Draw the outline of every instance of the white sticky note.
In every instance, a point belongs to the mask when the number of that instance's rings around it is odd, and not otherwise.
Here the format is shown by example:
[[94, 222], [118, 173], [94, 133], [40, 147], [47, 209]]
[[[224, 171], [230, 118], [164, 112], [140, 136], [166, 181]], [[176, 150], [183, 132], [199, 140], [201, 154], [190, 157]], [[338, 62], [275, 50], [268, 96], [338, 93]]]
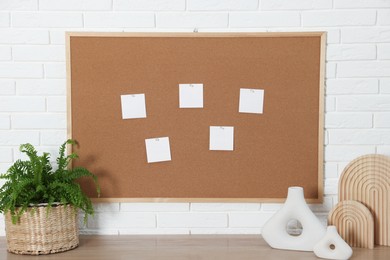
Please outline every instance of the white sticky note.
[[262, 89], [251, 89], [241, 88], [240, 91], [239, 108], [239, 112], [242, 113], [251, 113], [262, 114], [263, 112], [264, 94], [264, 90]]
[[146, 118], [145, 94], [130, 94], [128, 95], [121, 95], [122, 118], [123, 119], [145, 118]]
[[179, 84], [179, 107], [182, 108], [203, 108], [203, 84]]
[[209, 150], [218, 150], [233, 151], [234, 137], [234, 127], [230, 126], [210, 126], [210, 137]]
[[147, 156], [147, 162], [150, 163], [167, 161], [171, 161], [171, 155], [170, 148], [169, 137], [157, 137], [159, 138], [155, 138], [145, 139], [146, 150]]

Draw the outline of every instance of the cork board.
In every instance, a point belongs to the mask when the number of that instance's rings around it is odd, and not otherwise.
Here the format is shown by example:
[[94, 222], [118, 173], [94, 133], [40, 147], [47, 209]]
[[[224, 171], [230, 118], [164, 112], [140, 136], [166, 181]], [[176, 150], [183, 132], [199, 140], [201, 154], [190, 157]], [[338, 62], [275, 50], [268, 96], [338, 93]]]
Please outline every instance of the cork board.
[[[308, 202], [321, 202], [323, 193], [323, 97], [325, 32], [304, 33], [67, 33], [68, 126], [68, 135], [80, 143], [76, 149], [81, 158], [73, 166], [84, 166], [99, 176], [102, 192], [100, 201], [142, 201], [267, 202], [283, 202], [289, 186], [303, 186]], [[183, 83], [204, 83], [204, 109], [179, 109], [179, 86]], [[238, 113], [240, 88], [264, 89], [264, 114], [250, 114]], [[122, 120], [120, 95], [145, 93], [147, 118]], [[209, 126], [234, 126], [234, 151], [209, 151]], [[169, 136], [172, 161], [147, 164], [145, 139]], [[82, 182], [88, 196], [96, 196], [90, 183]]]

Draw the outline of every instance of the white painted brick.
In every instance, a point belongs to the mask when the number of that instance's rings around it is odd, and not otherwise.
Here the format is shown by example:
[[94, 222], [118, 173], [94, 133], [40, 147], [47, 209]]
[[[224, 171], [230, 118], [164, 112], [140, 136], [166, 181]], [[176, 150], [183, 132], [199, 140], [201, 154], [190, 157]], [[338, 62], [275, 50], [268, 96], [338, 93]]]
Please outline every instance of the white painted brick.
[[381, 93], [390, 94], [390, 78], [388, 79], [381, 79], [380, 82], [380, 91]]
[[14, 46], [12, 49], [13, 59], [16, 61], [65, 61], [65, 46], [58, 46], [42, 45], [40, 46]]
[[[119, 212], [119, 203], [94, 203], [93, 205], [95, 212]], [[64, 142], [64, 141], [65, 140], [61, 141]]]
[[341, 0], [338, 0], [334, 1], [334, 6], [337, 8], [366, 8], [385, 7], [390, 7], [390, 2], [387, 0]]
[[[235, 13], [230, 13], [229, 18], [229, 27], [295, 27], [300, 26], [300, 14], [297, 12], [239, 12]], [[283, 17], [283, 19], [280, 18]]]
[[329, 196], [327, 196], [323, 198], [323, 203], [321, 204], [309, 204], [310, 209], [314, 212], [329, 212], [333, 207], [333, 198]]
[[106, 212], [102, 213], [97, 213], [92, 217], [88, 218], [88, 228], [97, 228], [101, 229], [102, 228], [106, 229], [123, 228], [152, 228], [156, 227], [156, 217], [154, 213], [140, 213], [118, 212]]
[[336, 77], [336, 73], [337, 63], [333, 62], [327, 62], [326, 65], [326, 77], [327, 79], [331, 78], [335, 78]]
[[[317, 217], [324, 228], [326, 228], [328, 226], [327, 223], [328, 213], [315, 213], [316, 217]], [[336, 194], [331, 194], [332, 197], [336, 196], [334, 195]]]
[[139, 234], [146, 235], [164, 235], [168, 234], [183, 235], [188, 235], [190, 234], [190, 230], [185, 228], [148, 228], [150, 229], [142, 228], [134, 228], [132, 229], [120, 229], [119, 232], [120, 235], [141, 235]]
[[328, 130], [329, 134], [329, 138], [330, 144], [334, 144], [349, 145], [347, 144], [366, 145], [374, 144], [378, 145], [385, 145], [390, 144], [390, 130], [379, 130], [373, 129], [365, 130], [367, 129], [361, 130], [362, 129], [357, 130], [337, 129]]
[[158, 219], [157, 223], [158, 227], [163, 228], [188, 228], [192, 227], [201, 228], [213, 227], [214, 228], [223, 227], [227, 227], [228, 221], [227, 214], [221, 213], [158, 213]]
[[365, 44], [363, 45], [328, 45], [327, 48], [327, 60], [371, 60], [376, 59], [376, 46], [374, 45], [369, 45]]
[[0, 129], [10, 129], [10, 117], [8, 115], [4, 115], [0, 114]]
[[45, 111], [45, 99], [42, 97], [4, 97], [0, 96], [0, 111], [5, 112], [37, 112], [41, 112]]
[[66, 130], [42, 130], [41, 133], [40, 137], [41, 145], [54, 145], [58, 146], [62, 144], [63, 144], [67, 137]]
[[11, 80], [0, 80], [0, 95], [14, 95], [15, 93], [15, 81]]
[[261, 234], [261, 228], [217, 228], [219, 229], [213, 228], [192, 228], [190, 229], [191, 235], [238, 235], [242, 234], [249, 235], [253, 235], [257, 234], [257, 235]]
[[69, 27], [83, 27], [83, 17], [81, 13], [72, 13], [50, 12], [16, 12], [12, 14], [12, 27], [19, 27], [38, 28], [42, 27], [46, 28]]
[[[58, 150], [58, 146], [38, 146], [34, 144], [37, 151], [38, 155], [42, 155], [45, 151], [45, 153], [49, 153], [50, 157], [50, 162], [54, 164], [56, 163], [56, 159], [58, 158], [59, 154]], [[28, 158], [28, 156], [24, 153], [21, 152], [19, 148], [14, 148], [13, 151], [14, 160], [19, 160], [19, 159], [23, 160], [27, 160]], [[18, 144], [22, 144], [22, 142]]]
[[66, 112], [67, 107], [66, 98], [65, 96], [58, 96], [54, 97], [47, 97], [47, 111], [50, 112]]
[[191, 211], [255, 211], [260, 210], [261, 204], [259, 203], [192, 203], [191, 206]]
[[50, 44], [54, 44], [65, 45], [65, 31], [63, 30], [52, 30], [49, 32], [50, 38]]
[[374, 118], [374, 127], [379, 128], [390, 128], [390, 113], [375, 113]]
[[[244, 31], [255, 32], [263, 31], [270, 32], [322, 32], [326, 32], [327, 42], [329, 44], [340, 43], [340, 29], [336, 29], [331, 27], [304, 27], [306, 28], [300, 27], [284, 27], [280, 28], [271, 28], [264, 30], [266, 29], [251, 28], [239, 29], [241, 30], [233, 29], [236, 31], [241, 31], [246, 32]], [[233, 30], [229, 28], [230, 32], [231, 31]]]
[[173, 212], [180, 211], [178, 212], [185, 211], [189, 211], [189, 203], [121, 203], [120, 206], [120, 210], [123, 211], [141, 211], [146, 212], [150, 211], [159, 212], [169, 212], [169, 211]]
[[338, 193], [338, 179], [327, 179], [325, 180], [324, 189], [324, 195], [333, 195]]
[[[13, 153], [11, 148], [0, 148], [0, 163], [8, 163], [13, 161]], [[1, 116], [0, 119], [1, 121]]]
[[327, 129], [332, 128], [372, 128], [373, 125], [372, 120], [373, 122], [373, 117], [371, 113], [347, 113], [337, 112], [334, 112], [330, 113], [326, 113], [325, 118], [325, 126]]
[[228, 1], [224, 0], [187, 0], [187, 10], [194, 11], [207, 11], [211, 10], [216, 11], [220, 11], [233, 10], [231, 11], [240, 10], [257, 10], [258, 8], [259, 1], [257, 0], [243, 0], [239, 1], [229, 0]]
[[273, 213], [267, 213], [262, 212], [258, 213], [230, 213], [229, 216], [229, 227], [245, 228], [254, 227], [256, 228], [263, 227], [266, 222], [275, 214]]
[[9, 27], [10, 23], [10, 14], [5, 12], [0, 12], [0, 27]]
[[373, 145], [329, 145], [325, 147], [325, 161], [335, 161], [333, 162], [342, 161], [350, 161], [356, 158], [357, 157], [362, 155], [375, 153], [375, 146]]
[[[142, 32], [140, 33], [149, 32], [160, 32], [158, 33], [167, 32], [179, 33], [183, 32], [187, 33], [188, 32], [193, 32], [193, 28], [122, 28], [124, 29], [120, 31], [127, 32]], [[210, 30], [218, 31], [219, 32], [225, 29], [219, 29], [211, 28]], [[208, 29], [199, 29], [199, 33], [200, 32]]]
[[42, 78], [43, 74], [43, 69], [41, 64], [31, 63], [0, 63], [0, 77], [7, 78]]
[[325, 165], [324, 170], [324, 174], [326, 179], [329, 178], [337, 178], [338, 176], [338, 164], [336, 163], [331, 162], [327, 162]]
[[[57, 29], [50, 30], [50, 43], [53, 45], [65, 45], [65, 33], [66, 31], [77, 32], [103, 32], [101, 31], [108, 32], [123, 32], [126, 30], [122, 28], [110, 28], [106, 27], [102, 28], [97, 27], [95, 28], [83, 28], [61, 29], [57, 30]], [[146, 32], [147, 28], [138, 28], [138, 32]], [[132, 29], [135, 30], [137, 29]]]
[[110, 229], [100, 228], [98, 229], [80, 229], [80, 235], [119, 235], [119, 231], [116, 229]]
[[227, 27], [228, 25], [228, 13], [156, 13], [156, 27], [175, 28], [199, 28], [210, 27], [214, 28]]
[[261, 10], [301, 10], [322, 9], [331, 9], [332, 7], [332, 1], [330, 0], [261, 0]]
[[11, 48], [12, 47], [6, 46], [0, 46], [0, 61], [7, 61], [12, 59]]
[[365, 27], [363, 28], [346, 28], [341, 29], [341, 39], [343, 43], [373, 43], [390, 42], [390, 28], [386, 27]]
[[381, 26], [386, 26], [390, 25], [390, 9], [385, 9], [381, 10], [378, 10], [378, 17], [377, 24]]
[[350, 161], [346, 161], [348, 162], [339, 162], [338, 165], [338, 176], [341, 176], [346, 167], [349, 165]]
[[[16, 81], [16, 91], [18, 95], [31, 95], [35, 96], [46, 95], [66, 95], [66, 84], [65, 80], [61, 79], [47, 79], [43, 80], [39, 79], [21, 79]], [[0, 83], [1, 86], [1, 80]]]
[[261, 208], [263, 212], [264, 211], [267, 212], [272, 211], [270, 212], [275, 212], [280, 209], [283, 205], [282, 203], [264, 203]]
[[154, 14], [152, 13], [131, 13], [117, 12], [113, 13], [101, 12], [94, 13], [84, 13], [84, 21], [85, 27], [102, 27], [100, 28], [109, 27], [155, 27]]
[[390, 111], [390, 95], [366, 95], [364, 96], [343, 96], [337, 98], [337, 110], [340, 111]]
[[[10, 163], [0, 163], [0, 174], [2, 174], [6, 172], [7, 172], [7, 171], [12, 165], [12, 163], [8, 162]], [[1, 186], [5, 183], [4, 180], [0, 180], [0, 184]]]
[[56, 11], [96, 11], [111, 10], [112, 2], [112, 0], [40, 0], [39, 3], [39, 9], [47, 11], [47, 10]]
[[325, 99], [325, 110], [328, 112], [335, 111], [336, 109], [336, 100], [335, 98], [330, 96], [326, 96]]
[[113, 9], [117, 11], [173, 11], [180, 11], [185, 10], [186, 5], [185, 0], [131, 0], [133, 1], [125, 0], [114, 0]]
[[337, 65], [337, 77], [373, 77], [390, 76], [390, 61], [361, 61], [357, 62], [348, 61], [344, 62], [339, 62]]
[[2, 29], [0, 32], [0, 44], [48, 44], [49, 42], [49, 36], [48, 31], [44, 30], [32, 30], [10, 29]]
[[349, 26], [370, 25], [374, 25], [376, 21], [376, 10], [355, 10], [337, 11], [332, 10], [328, 11], [320, 11], [302, 12], [302, 25], [305, 26]]
[[11, 115], [11, 127], [14, 129], [39, 129], [43, 128], [48, 129], [53, 129], [66, 128], [66, 114], [21, 114], [17, 115]]
[[390, 156], [390, 146], [377, 146], [377, 152], [378, 154], [382, 154], [388, 156]]
[[342, 94], [375, 94], [379, 92], [379, 83], [377, 79], [330, 79], [326, 81], [326, 93], [329, 94], [341, 95]]
[[64, 79], [66, 76], [66, 68], [65, 63], [60, 63], [54, 62], [56, 63], [48, 63], [44, 64], [44, 72], [45, 78], [55, 79]]
[[38, 0], [1, 0], [0, 3], [0, 10], [20, 11], [31, 11], [38, 10]]
[[377, 47], [378, 55], [378, 59], [390, 59], [390, 44], [378, 44]]
[[25, 143], [30, 143], [34, 145], [38, 145], [39, 143], [39, 132], [37, 131], [17, 131], [1, 130], [0, 133], [0, 145], [19, 145]]

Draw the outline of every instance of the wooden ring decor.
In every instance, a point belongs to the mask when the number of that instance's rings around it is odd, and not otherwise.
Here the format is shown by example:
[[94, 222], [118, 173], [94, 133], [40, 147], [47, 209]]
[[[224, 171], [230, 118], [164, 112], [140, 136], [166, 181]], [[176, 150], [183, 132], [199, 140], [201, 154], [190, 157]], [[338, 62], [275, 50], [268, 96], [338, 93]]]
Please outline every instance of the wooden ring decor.
[[328, 225], [333, 225], [337, 227], [337, 230], [341, 237], [352, 247], [357, 247], [373, 249], [374, 247], [374, 220], [372, 215], [368, 208], [367, 208], [361, 203], [356, 201], [350, 200], [345, 200], [347, 201], [342, 201], [337, 204], [328, 215]]
[[390, 246], [390, 163], [390, 159], [388, 156], [372, 154], [359, 157], [351, 162], [344, 170], [341, 175], [339, 183], [339, 201], [350, 200], [355, 200], [360, 202], [366, 206], [371, 212], [374, 218], [375, 232], [375, 244], [380, 245]]

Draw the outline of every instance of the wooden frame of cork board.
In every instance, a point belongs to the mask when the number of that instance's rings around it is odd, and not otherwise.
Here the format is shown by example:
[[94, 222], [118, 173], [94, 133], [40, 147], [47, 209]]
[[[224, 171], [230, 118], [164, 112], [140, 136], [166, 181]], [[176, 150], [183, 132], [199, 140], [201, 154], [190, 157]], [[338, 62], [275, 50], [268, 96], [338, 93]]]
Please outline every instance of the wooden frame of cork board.
[[[323, 118], [326, 32], [276, 33], [97, 33], [71, 32], [66, 34], [67, 50], [68, 119], [68, 137], [75, 139], [80, 143], [74, 150], [81, 156], [72, 166], [85, 166], [98, 176], [102, 191], [101, 198], [94, 201], [107, 202], [280, 202], [285, 200], [289, 186], [303, 186], [308, 203], [321, 203], [323, 195]], [[178, 85], [182, 83], [204, 83], [204, 107], [200, 109], [179, 109]], [[264, 89], [264, 114], [238, 113], [238, 107], [240, 88]], [[169, 136], [172, 161], [147, 164], [145, 138]], [[120, 95], [145, 93], [147, 118], [122, 120]], [[209, 126], [234, 126], [234, 151], [209, 151]], [[85, 181], [81, 183], [90, 197], [96, 197], [91, 183]]]

